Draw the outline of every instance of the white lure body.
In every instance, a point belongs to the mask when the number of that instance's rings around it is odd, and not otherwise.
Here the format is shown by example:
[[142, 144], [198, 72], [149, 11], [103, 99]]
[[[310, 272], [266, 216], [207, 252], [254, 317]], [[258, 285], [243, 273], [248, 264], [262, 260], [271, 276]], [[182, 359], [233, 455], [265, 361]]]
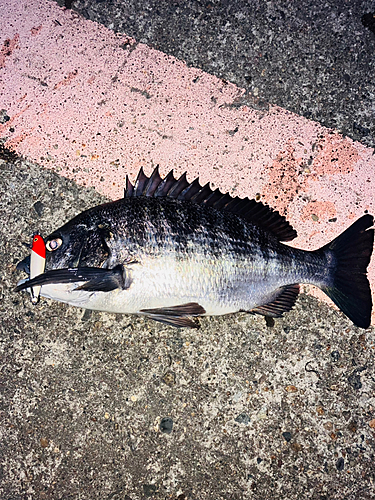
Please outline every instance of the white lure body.
[[[30, 264], [30, 279], [32, 279], [39, 275], [43, 273], [45, 269], [46, 253], [45, 244], [43, 238], [39, 235], [34, 235], [33, 242], [31, 251]], [[31, 300], [34, 305], [38, 302], [41, 288], [41, 286], [35, 286], [30, 288]]]

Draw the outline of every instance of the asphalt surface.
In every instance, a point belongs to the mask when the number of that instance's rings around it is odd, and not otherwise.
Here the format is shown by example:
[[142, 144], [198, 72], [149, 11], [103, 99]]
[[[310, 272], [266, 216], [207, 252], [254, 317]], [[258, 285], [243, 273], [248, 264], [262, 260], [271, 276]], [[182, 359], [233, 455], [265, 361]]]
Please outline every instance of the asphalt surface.
[[314, 0], [285, 2], [281, 1], [209, 0], [204, 1], [132, 0], [124, 2], [106, 2], [91, 0], [77, 0], [72, 2], [72, 7], [86, 17], [102, 24], [117, 32], [129, 34], [137, 40], [186, 61], [188, 65], [197, 67], [246, 89], [251, 101], [254, 96], [264, 105], [264, 100], [319, 122], [371, 147], [375, 147], [375, 6], [373, 1]]
[[[0, 168], [1, 297], [0, 348], [1, 417], [0, 422], [0, 499], [217, 500], [263, 499], [369, 500], [375, 497], [375, 388], [374, 365], [375, 329], [360, 330], [341, 314], [314, 298], [301, 294], [293, 311], [274, 321], [242, 313], [226, 317], [201, 319], [201, 329], [175, 329], [140, 318], [85, 311], [44, 299], [35, 307], [26, 293], [16, 294], [12, 289], [22, 276], [15, 264], [29, 252], [21, 242], [29, 242], [36, 229], [46, 235], [81, 211], [105, 200], [92, 189], [84, 188], [34, 164], [1, 151]], [[93, 18], [207, 70], [247, 88], [266, 106], [268, 100], [337, 128], [368, 145], [374, 145], [374, 33], [360, 21], [364, 13], [372, 12], [370, 3], [324, 3], [292, 4], [270, 3], [250, 7], [242, 2], [158, 2], [126, 3], [85, 3], [75, 2], [73, 6]]]

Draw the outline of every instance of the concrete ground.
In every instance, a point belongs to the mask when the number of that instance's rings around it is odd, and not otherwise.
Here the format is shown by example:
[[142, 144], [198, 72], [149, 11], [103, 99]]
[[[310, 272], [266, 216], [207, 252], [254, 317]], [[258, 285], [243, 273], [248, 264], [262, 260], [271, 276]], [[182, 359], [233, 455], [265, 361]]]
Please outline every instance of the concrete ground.
[[124, 2], [103, 2], [99, 0], [76, 0], [72, 2], [73, 8], [89, 19], [96, 21], [117, 32], [126, 33], [136, 39], [184, 61], [189, 65], [201, 69], [235, 84], [262, 99], [319, 122], [369, 146], [375, 147], [375, 85], [374, 81], [375, 65], [375, 34], [374, 1], [355, 1], [329, 0], [324, 2], [311, 0], [274, 1], [270, 2], [239, 0], [176, 1], [166, 0], [131, 0]]
[[15, 294], [12, 290], [20, 275], [14, 266], [27, 252], [21, 241], [28, 241], [35, 227], [45, 234], [89, 205], [93, 206], [102, 200], [98, 194], [26, 161], [12, 162], [1, 161], [0, 189], [2, 294], [1, 349], [1, 472], [0, 497], [6, 499], [180, 499], [369, 499], [374, 498], [375, 390], [374, 368], [375, 330], [371, 328], [365, 331], [354, 326], [340, 313], [311, 297], [301, 295], [295, 308], [282, 318], [267, 323], [264, 318], [241, 313], [232, 316], [201, 319], [201, 329], [177, 329], [134, 317], [86, 311], [44, 299], [34, 307], [27, 294]]
[[[193, 500], [262, 499], [365, 500], [375, 498], [375, 385], [374, 366], [375, 328], [359, 329], [331, 306], [303, 293], [292, 311], [274, 322], [242, 313], [226, 317], [202, 319], [200, 330], [172, 328], [140, 318], [85, 311], [44, 299], [34, 307], [27, 294], [15, 294], [13, 288], [22, 274], [14, 267], [28, 252], [22, 244], [38, 229], [44, 236], [84, 209], [119, 195], [127, 171], [133, 176], [142, 163], [148, 172], [156, 162], [164, 173], [172, 166], [242, 196], [260, 193], [264, 200], [286, 213], [299, 232], [299, 244], [306, 248], [325, 243], [366, 210], [374, 214], [374, 103], [374, 37], [370, 3], [284, 5], [280, 3], [259, 4], [202, 2], [118, 3], [75, 2], [73, 6], [88, 17], [125, 34], [119, 35], [51, 2], [3, 0], [2, 11], [0, 114], [0, 174], [1, 343], [0, 498], [15, 500], [34, 499]], [[188, 66], [139, 42], [143, 42], [187, 61]], [[347, 135], [323, 127], [335, 127]]]

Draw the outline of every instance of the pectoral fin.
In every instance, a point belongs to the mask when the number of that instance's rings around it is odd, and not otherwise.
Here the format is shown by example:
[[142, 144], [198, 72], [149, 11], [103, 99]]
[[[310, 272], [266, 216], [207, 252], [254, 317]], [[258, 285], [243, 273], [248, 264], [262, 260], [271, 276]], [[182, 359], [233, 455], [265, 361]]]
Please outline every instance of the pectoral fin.
[[131, 278], [127, 275], [126, 271], [121, 264], [110, 270], [99, 269], [106, 272], [99, 273], [95, 276], [85, 283], [76, 288], [76, 290], [95, 291], [101, 291], [108, 292], [117, 289], [128, 289], [131, 283]]
[[76, 290], [95, 291], [99, 291], [108, 292], [118, 288], [123, 289], [130, 288], [131, 280], [123, 266], [119, 265], [112, 269], [92, 268], [88, 267], [76, 268], [69, 268], [50, 270], [31, 279], [19, 284], [14, 291], [20, 291], [37, 285], [41, 286], [49, 284], [54, 284], [75, 283], [85, 281], [85, 283], [76, 288]]
[[204, 308], [197, 303], [188, 303], [186, 304], [163, 308], [145, 309], [140, 310], [140, 313], [154, 320], [177, 327], [187, 327], [198, 328], [199, 326], [191, 317], [201, 316], [206, 312]]

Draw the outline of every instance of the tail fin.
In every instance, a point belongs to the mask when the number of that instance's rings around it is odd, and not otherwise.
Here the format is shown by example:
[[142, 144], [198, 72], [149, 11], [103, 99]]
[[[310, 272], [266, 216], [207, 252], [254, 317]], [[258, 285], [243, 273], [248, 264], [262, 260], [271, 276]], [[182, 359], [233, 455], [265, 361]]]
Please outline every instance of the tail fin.
[[368, 265], [370, 261], [373, 249], [374, 235], [374, 229], [368, 229], [374, 224], [374, 217], [368, 214], [363, 216], [329, 244], [323, 247], [320, 251], [329, 250], [334, 254], [336, 262], [335, 272], [333, 278], [333, 282], [328, 286], [322, 287], [322, 289], [354, 324], [360, 327], [365, 328], [369, 327], [371, 320], [372, 301], [370, 285], [366, 274]]

